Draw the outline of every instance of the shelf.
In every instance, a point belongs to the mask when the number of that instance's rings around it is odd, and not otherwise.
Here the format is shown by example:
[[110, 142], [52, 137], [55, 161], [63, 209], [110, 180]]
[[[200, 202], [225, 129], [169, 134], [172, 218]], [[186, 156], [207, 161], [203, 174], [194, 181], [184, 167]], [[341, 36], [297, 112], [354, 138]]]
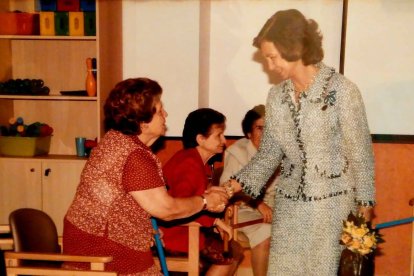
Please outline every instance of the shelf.
[[0, 159], [27, 159], [34, 160], [32, 159], [39, 160], [64, 160], [77, 161], [75, 160], [83, 161], [88, 160], [88, 157], [79, 157], [76, 155], [63, 155], [53, 154], [49, 154], [47, 155], [42, 155], [29, 157], [17, 156], [8, 156], [0, 155]]
[[22, 100], [40, 100], [61, 101], [97, 101], [97, 97], [81, 96], [61, 96], [57, 95], [43, 96], [38, 96], [22, 95], [18, 96], [14, 95], [0, 95], [0, 99]]
[[93, 41], [96, 40], [96, 36], [50, 36], [30, 35], [0, 35], [0, 39], [4, 39], [23, 40], [89, 40]]

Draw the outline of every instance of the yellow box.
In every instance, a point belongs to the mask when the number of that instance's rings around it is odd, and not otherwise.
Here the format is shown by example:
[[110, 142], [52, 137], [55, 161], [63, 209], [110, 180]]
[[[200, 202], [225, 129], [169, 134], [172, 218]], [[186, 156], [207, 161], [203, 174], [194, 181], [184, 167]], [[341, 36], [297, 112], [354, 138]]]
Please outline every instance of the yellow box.
[[83, 12], [69, 12], [69, 35], [72, 36], [84, 36], [84, 17]]
[[40, 12], [40, 35], [45, 36], [54, 36], [55, 34], [55, 27], [54, 12]]
[[39, 137], [22, 137], [4, 136], [0, 136], [0, 154], [7, 156], [24, 156], [28, 157], [40, 155], [45, 155], [49, 153], [51, 138], [51, 136]]

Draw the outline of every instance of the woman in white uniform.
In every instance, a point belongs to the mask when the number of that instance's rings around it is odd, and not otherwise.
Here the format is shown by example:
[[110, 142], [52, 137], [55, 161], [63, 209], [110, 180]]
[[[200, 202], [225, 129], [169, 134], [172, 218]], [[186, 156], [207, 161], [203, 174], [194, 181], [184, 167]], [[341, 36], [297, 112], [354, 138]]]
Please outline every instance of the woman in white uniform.
[[[242, 232], [248, 237], [252, 255], [251, 259], [253, 272], [255, 276], [261, 276], [266, 275], [267, 271], [270, 243], [272, 215], [275, 193], [275, 184], [277, 173], [276, 171], [274, 176], [269, 180], [263, 193], [256, 200], [248, 196], [237, 197], [242, 200], [238, 212], [238, 222], [240, 223], [263, 218], [263, 223], [259, 223], [237, 229]], [[230, 176], [234, 174], [244, 167], [257, 151], [262, 136], [264, 124], [265, 110], [265, 105], [258, 105], [246, 113], [242, 123], [242, 129], [245, 137], [237, 141], [226, 149], [224, 156], [224, 165], [223, 172], [220, 179], [221, 183], [229, 180]]]

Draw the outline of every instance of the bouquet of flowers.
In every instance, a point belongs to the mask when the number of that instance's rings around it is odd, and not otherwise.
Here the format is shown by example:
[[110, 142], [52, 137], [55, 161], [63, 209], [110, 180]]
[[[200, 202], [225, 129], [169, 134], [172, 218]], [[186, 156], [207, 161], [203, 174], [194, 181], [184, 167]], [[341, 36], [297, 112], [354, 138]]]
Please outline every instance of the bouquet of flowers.
[[343, 222], [343, 230], [339, 244], [345, 245], [345, 249], [342, 251], [338, 275], [342, 276], [355, 275], [373, 275], [374, 270], [373, 267], [373, 256], [376, 252], [378, 243], [384, 242], [383, 240], [378, 232], [378, 230], [372, 229], [370, 223], [366, 222], [364, 217], [360, 215], [355, 215], [351, 212], [348, 216], [347, 220]]

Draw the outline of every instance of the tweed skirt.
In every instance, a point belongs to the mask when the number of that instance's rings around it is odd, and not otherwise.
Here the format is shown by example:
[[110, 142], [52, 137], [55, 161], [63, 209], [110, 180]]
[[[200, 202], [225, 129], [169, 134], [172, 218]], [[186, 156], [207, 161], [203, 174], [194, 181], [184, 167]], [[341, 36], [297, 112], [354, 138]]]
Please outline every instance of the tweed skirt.
[[293, 201], [284, 197], [283, 195], [277, 193], [273, 222], [268, 274], [270, 276], [292, 276], [307, 275], [330, 276], [337, 275], [337, 271], [342, 247], [339, 243], [342, 230], [342, 221], [346, 219], [351, 210], [355, 213], [356, 207], [354, 199], [356, 195], [352, 192], [345, 195], [325, 199], [317, 201], [306, 202], [302, 201]]

